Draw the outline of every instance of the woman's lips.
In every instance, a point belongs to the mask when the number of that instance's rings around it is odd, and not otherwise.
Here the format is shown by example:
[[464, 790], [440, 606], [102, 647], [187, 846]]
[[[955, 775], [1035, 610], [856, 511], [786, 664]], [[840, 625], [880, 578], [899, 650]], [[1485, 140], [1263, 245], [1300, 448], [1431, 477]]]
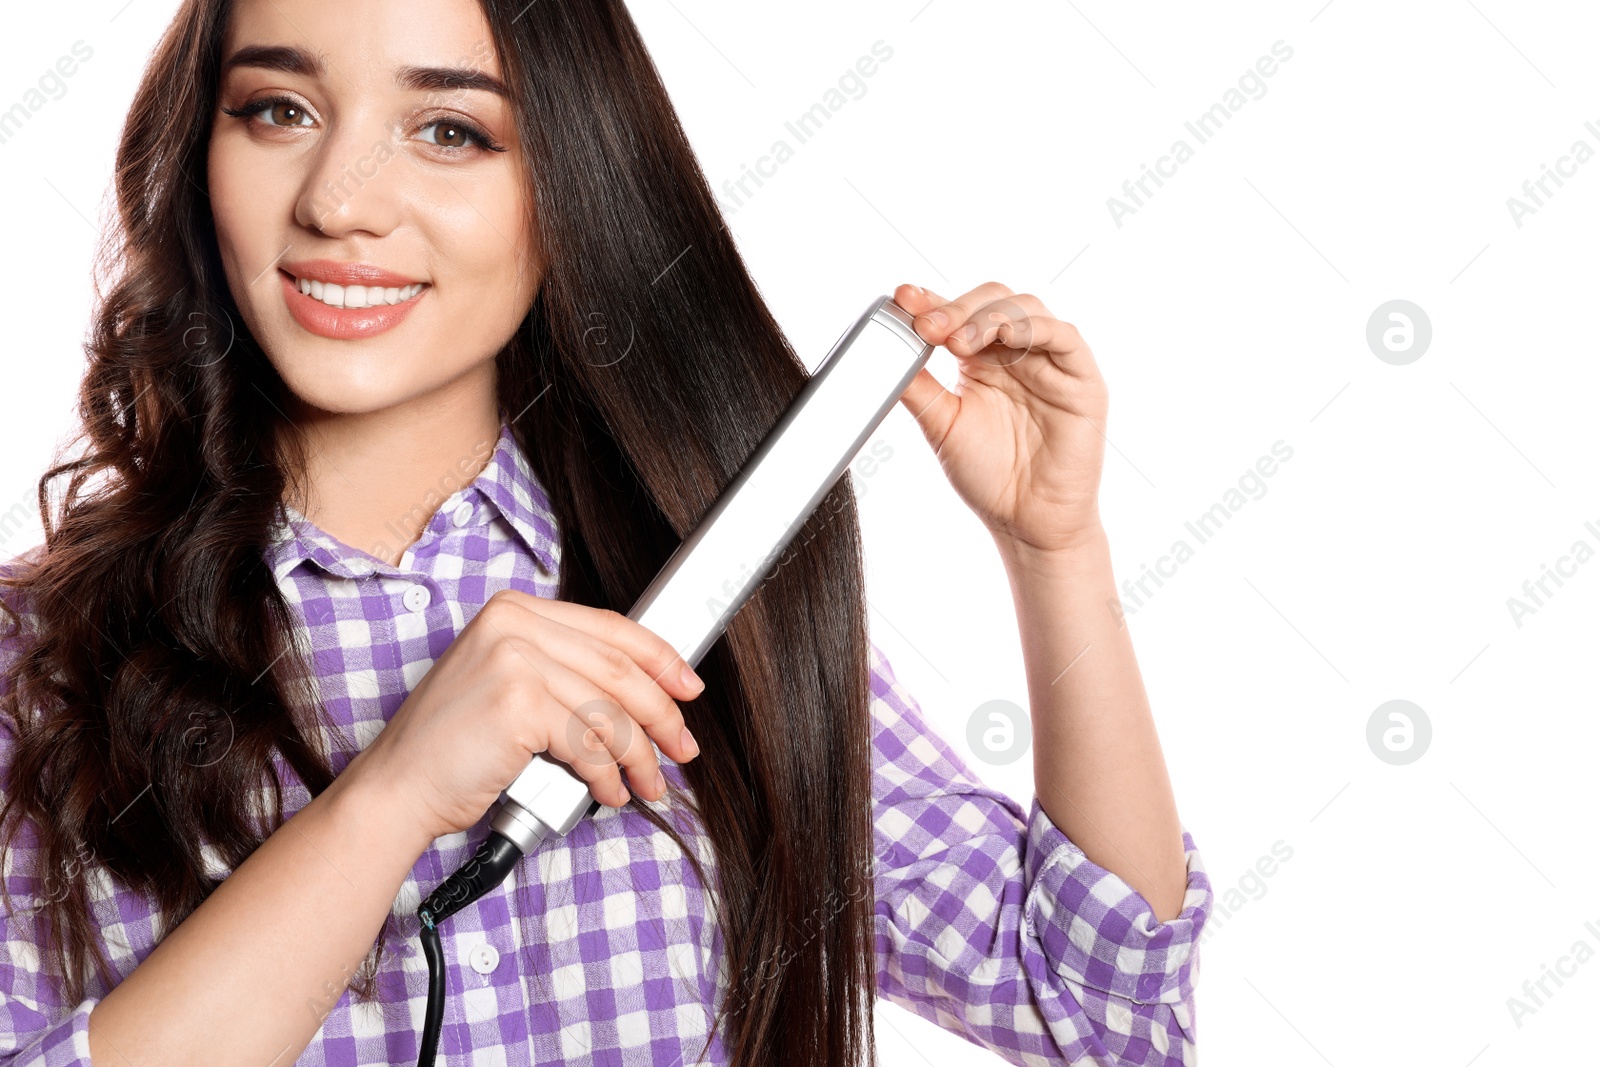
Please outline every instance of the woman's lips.
[[280, 283], [289, 312], [303, 328], [320, 336], [336, 339], [357, 339], [373, 336], [397, 326], [428, 293], [432, 287], [428, 285], [417, 295], [400, 303], [356, 308], [336, 308], [299, 291], [296, 279], [286, 271], [279, 269]]

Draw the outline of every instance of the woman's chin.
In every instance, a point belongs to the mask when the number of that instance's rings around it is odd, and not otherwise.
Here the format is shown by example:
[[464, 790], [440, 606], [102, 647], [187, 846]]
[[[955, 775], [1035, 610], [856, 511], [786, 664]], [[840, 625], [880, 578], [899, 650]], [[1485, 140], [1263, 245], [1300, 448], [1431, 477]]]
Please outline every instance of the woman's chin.
[[398, 406], [428, 390], [423, 383], [411, 383], [396, 375], [375, 376], [352, 368], [343, 373], [323, 365], [310, 374], [286, 374], [281, 367], [279, 371], [289, 389], [303, 409], [312, 412], [341, 415], [369, 414]]

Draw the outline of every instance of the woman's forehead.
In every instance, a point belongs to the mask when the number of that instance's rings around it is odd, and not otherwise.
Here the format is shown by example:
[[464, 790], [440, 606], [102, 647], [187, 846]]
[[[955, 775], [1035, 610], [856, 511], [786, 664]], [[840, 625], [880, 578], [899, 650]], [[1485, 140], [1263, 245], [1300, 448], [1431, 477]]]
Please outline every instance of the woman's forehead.
[[333, 89], [380, 83], [399, 88], [441, 88], [406, 72], [417, 70], [461, 71], [460, 88], [493, 89], [501, 74], [490, 30], [477, 0], [232, 0], [223, 43], [224, 71], [240, 64], [234, 58], [243, 50], [245, 65], [274, 69], [326, 82]]

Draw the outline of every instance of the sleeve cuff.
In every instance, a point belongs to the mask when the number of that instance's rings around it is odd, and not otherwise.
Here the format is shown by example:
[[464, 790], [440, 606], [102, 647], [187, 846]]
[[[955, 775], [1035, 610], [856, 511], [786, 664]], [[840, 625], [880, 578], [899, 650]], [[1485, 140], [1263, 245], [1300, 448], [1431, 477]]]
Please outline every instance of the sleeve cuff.
[[1137, 1003], [1183, 1003], [1191, 997], [1198, 969], [1197, 947], [1212, 901], [1211, 885], [1190, 833], [1182, 832], [1188, 878], [1182, 911], [1172, 920], [1159, 924], [1146, 900], [1120, 877], [1091, 861], [1045, 813], [1035, 795], [1029, 816], [1025, 870], [1028, 886], [1023, 918], [1030, 934], [1037, 939], [1055, 973], [1072, 982]]
[[[68, 1014], [41, 1031], [12, 1033], [16, 1039], [28, 1039], [28, 1044], [4, 1048], [4, 1042], [0, 1039], [0, 1062], [9, 1067], [92, 1067], [88, 1035], [89, 1015], [100, 999], [92, 996], [84, 999]], [[0, 1017], [13, 1013], [17, 1002], [0, 999]]]

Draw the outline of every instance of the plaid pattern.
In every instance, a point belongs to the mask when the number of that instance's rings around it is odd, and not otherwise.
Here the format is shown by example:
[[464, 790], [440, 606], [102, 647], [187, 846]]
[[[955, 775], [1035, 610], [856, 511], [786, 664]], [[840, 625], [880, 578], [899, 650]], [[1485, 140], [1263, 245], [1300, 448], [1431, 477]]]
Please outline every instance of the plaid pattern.
[[[874, 643], [872, 657], [877, 993], [1016, 1064], [1193, 1065], [1195, 951], [1212, 899], [1209, 882], [1187, 831], [1188, 889], [1180, 917], [1162, 924], [1127, 883], [1088, 860], [1033, 801], [1030, 811], [984, 784], [934, 731]], [[438, 1062], [451, 1067], [564, 1063], [680, 1067], [728, 1062], [722, 1031], [700, 1051], [727, 984], [714, 902], [677, 846], [634, 811], [603, 806], [564, 838], [544, 841], [503, 885], [441, 925], [450, 986]], [[509, 587], [548, 597], [556, 592], [560, 547], [546, 498], [507, 429], [473, 484], [443, 499], [420, 538], [394, 567], [346, 547], [293, 513], [268, 550], [268, 561], [300, 619], [296, 635], [314, 670], [326, 714], [324, 739], [336, 771], [372, 740], [438, 656], [494, 591]], [[297, 1063], [305, 1067], [414, 1064], [426, 989], [426, 964], [415, 941], [419, 900], [466, 860], [488, 831], [488, 814], [471, 831], [439, 838], [420, 856], [397, 898], [379, 980], [381, 1002], [353, 1004], [345, 991]], [[0, 1066], [88, 1067], [87, 1014], [109, 990], [94, 987], [80, 1004], [63, 1003], [58, 984], [44, 974], [26, 910], [0, 919]], [[118, 979], [130, 973], [159, 940], [147, 901], [113, 888], [102, 873], [94, 904]], [[2, 867], [19, 907], [44, 894], [29, 824]], [[670, 796], [659, 805], [713, 871], [709, 841]], [[310, 796], [278, 756], [289, 815]], [[664, 774], [683, 789], [681, 769], [658, 751]]]

